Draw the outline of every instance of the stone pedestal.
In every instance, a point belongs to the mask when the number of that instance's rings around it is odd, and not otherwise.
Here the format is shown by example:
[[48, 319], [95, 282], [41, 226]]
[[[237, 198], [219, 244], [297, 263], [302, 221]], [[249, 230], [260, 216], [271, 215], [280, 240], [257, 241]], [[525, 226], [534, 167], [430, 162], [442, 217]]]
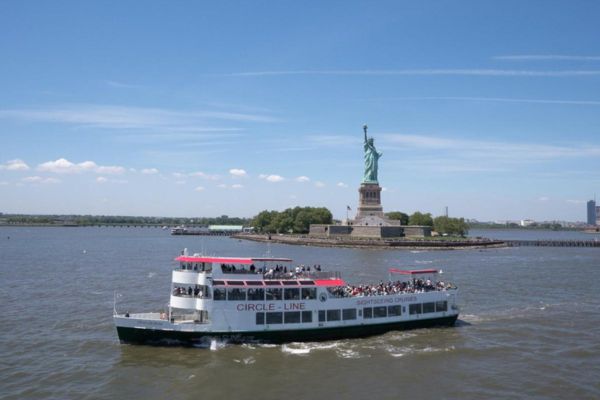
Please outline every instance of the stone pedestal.
[[381, 187], [376, 183], [362, 183], [359, 189], [359, 205], [357, 210], [357, 214], [354, 221], [354, 225], [362, 225], [361, 221], [365, 219], [373, 219], [372, 217], [384, 219], [385, 218], [381, 204]]

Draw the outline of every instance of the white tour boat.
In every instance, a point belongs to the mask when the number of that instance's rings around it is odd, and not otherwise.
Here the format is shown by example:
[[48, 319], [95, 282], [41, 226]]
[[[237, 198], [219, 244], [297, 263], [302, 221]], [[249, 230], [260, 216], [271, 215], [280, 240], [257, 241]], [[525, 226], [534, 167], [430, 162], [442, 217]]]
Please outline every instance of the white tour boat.
[[298, 341], [317, 341], [370, 336], [396, 330], [425, 327], [454, 325], [459, 313], [457, 302], [458, 289], [453, 285], [439, 281], [437, 269], [406, 270], [390, 269], [390, 282], [371, 285], [349, 285], [335, 272], [322, 272], [320, 266], [306, 267], [291, 267], [291, 259], [262, 257], [254, 258], [214, 257], [198, 255], [189, 256], [186, 251], [175, 259], [180, 263], [172, 273], [172, 289], [168, 308], [163, 312], [137, 313], [117, 313], [115, 307], [114, 320], [120, 341], [124, 343], [167, 345], [185, 345], [206, 344], [216, 339], [232, 342], [253, 342], [280, 343]]

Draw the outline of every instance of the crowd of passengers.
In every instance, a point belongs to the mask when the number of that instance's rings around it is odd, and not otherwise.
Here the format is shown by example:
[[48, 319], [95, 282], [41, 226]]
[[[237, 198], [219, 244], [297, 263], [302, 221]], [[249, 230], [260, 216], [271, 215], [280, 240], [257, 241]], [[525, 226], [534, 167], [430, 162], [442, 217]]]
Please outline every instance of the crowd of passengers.
[[313, 267], [301, 265], [294, 268], [277, 264], [274, 268], [259, 267], [258, 268], [252, 263], [247, 270], [245, 266], [237, 267], [232, 264], [221, 264], [222, 273], [256, 274], [263, 274], [264, 278], [269, 279], [291, 279], [308, 275], [312, 271], [321, 272], [321, 266], [316, 264]]
[[434, 282], [429, 279], [414, 279], [411, 281], [398, 281], [385, 283], [382, 281], [376, 285], [369, 285], [365, 284], [359, 285], [351, 285], [328, 288], [329, 292], [335, 297], [351, 297], [374, 296], [409, 293], [418, 293], [434, 291], [442, 291], [457, 288], [451, 284], [442, 281]]
[[178, 296], [198, 297], [201, 298], [205, 297], [205, 294], [201, 288], [197, 286], [193, 288], [190, 286], [186, 287], [188, 288], [182, 287], [174, 287], [173, 291], [173, 295]]

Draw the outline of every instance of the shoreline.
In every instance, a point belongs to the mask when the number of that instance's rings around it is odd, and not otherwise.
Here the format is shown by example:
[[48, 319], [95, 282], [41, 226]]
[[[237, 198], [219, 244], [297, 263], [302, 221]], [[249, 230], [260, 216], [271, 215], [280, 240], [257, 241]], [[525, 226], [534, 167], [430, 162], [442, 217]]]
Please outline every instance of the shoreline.
[[451, 240], [446, 241], [426, 240], [404, 239], [358, 239], [336, 238], [319, 238], [304, 236], [283, 235], [241, 234], [235, 234], [230, 237], [235, 239], [259, 242], [284, 244], [305, 246], [353, 248], [382, 249], [417, 250], [450, 250], [473, 249], [503, 248], [508, 247], [505, 241], [488, 239], [483, 240], [479, 239]]

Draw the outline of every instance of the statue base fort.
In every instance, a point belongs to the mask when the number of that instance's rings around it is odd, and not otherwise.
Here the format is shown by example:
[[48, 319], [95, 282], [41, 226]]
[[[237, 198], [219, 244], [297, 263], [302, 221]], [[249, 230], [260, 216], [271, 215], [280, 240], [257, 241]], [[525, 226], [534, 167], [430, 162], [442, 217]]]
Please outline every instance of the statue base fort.
[[345, 237], [368, 238], [376, 239], [379, 238], [395, 238], [408, 236], [417, 237], [431, 236], [431, 228], [428, 226], [411, 226], [401, 225], [400, 221], [386, 218], [381, 203], [381, 193], [382, 189], [377, 182], [363, 182], [358, 190], [359, 194], [359, 205], [354, 220], [347, 220], [338, 225], [311, 224], [310, 227], [309, 235], [315, 237]]

